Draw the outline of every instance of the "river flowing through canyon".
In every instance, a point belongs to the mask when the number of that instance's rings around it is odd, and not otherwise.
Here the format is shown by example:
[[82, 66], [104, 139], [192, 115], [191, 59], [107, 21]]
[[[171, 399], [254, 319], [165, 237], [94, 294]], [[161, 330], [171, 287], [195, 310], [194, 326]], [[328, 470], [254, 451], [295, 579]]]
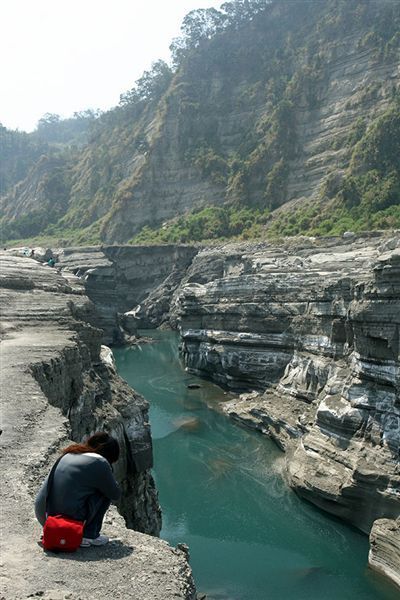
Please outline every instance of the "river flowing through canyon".
[[281, 474], [284, 455], [265, 437], [232, 424], [218, 409], [218, 404], [231, 397], [213, 384], [185, 372], [179, 359], [177, 333], [168, 331], [145, 331], [154, 341], [131, 347], [113, 349], [119, 374], [151, 403], [150, 417], [154, 447], [154, 472], [163, 514], [162, 538], [175, 545], [181, 542], [189, 544], [190, 560], [198, 590], [207, 594], [208, 600], [395, 600], [396, 592], [367, 568], [368, 538], [337, 520], [326, 515], [300, 499], [288, 487]]

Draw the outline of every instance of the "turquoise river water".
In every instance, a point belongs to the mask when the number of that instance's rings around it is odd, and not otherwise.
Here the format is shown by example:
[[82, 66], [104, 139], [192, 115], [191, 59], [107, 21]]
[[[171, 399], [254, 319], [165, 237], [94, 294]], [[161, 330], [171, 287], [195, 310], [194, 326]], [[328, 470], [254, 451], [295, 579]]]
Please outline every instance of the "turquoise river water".
[[[229, 398], [220, 388], [185, 372], [179, 360], [177, 335], [173, 332], [145, 331], [156, 341], [129, 348], [116, 348], [114, 352], [119, 374], [151, 403], [150, 419], [154, 444], [154, 473], [163, 514], [163, 526], [161, 537], [173, 545], [182, 542], [189, 544], [191, 564], [198, 591], [206, 593], [209, 600], [392, 600], [399, 597], [391, 587], [367, 569], [368, 542], [367, 537], [300, 500], [288, 487], [281, 475], [284, 456], [266, 437], [235, 425], [218, 411], [218, 403]], [[187, 389], [190, 383], [200, 383], [200, 389]]]

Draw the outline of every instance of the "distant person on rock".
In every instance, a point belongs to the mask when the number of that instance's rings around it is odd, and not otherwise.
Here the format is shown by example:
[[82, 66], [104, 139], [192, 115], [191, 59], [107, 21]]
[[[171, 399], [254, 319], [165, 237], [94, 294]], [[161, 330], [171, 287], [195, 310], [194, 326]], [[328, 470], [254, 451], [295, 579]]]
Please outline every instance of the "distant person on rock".
[[[114, 477], [111, 465], [118, 460], [120, 450], [118, 441], [106, 432], [96, 432], [84, 443], [79, 444], [75, 443], [69, 446], [62, 451], [63, 456], [56, 468], [47, 509], [49, 515], [61, 515], [74, 519], [88, 522], [84, 529], [81, 547], [100, 546], [109, 542], [108, 537], [100, 534], [104, 516], [110, 505], [111, 501], [117, 501], [120, 497], [120, 488]], [[35, 515], [42, 527], [46, 519], [46, 507], [47, 477], [38, 493], [35, 503]]]
[[48, 261], [48, 263], [47, 261], [48, 266], [53, 267], [55, 266], [55, 260], [52, 256]]

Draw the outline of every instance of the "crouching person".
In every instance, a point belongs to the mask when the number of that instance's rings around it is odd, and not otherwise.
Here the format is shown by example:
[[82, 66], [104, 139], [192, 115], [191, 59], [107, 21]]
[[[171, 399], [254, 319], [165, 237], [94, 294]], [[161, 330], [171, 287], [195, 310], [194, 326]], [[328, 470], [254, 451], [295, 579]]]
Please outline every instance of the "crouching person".
[[118, 441], [106, 432], [97, 432], [84, 443], [71, 445], [64, 449], [52, 477], [51, 489], [47, 490], [48, 476], [44, 482], [37, 496], [35, 503], [35, 513], [39, 523], [43, 526], [48, 515], [62, 515], [71, 519], [85, 522], [81, 547], [100, 546], [109, 542], [108, 537], [100, 534], [104, 516], [110, 505], [111, 501], [117, 501], [120, 497], [120, 489], [114, 477], [111, 465], [118, 460], [120, 450]]

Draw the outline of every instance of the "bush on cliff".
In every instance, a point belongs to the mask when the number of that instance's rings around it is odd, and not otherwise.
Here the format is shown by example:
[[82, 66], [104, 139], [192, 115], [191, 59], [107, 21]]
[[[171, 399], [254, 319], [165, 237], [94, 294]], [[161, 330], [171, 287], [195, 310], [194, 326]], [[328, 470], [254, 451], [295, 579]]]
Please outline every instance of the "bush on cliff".
[[262, 228], [269, 218], [270, 214], [268, 208], [263, 211], [257, 209], [230, 207], [208, 207], [188, 214], [166, 224], [160, 228], [152, 228], [146, 225], [129, 243], [138, 244], [180, 243], [227, 239], [234, 237], [245, 239], [257, 237], [261, 234]]

